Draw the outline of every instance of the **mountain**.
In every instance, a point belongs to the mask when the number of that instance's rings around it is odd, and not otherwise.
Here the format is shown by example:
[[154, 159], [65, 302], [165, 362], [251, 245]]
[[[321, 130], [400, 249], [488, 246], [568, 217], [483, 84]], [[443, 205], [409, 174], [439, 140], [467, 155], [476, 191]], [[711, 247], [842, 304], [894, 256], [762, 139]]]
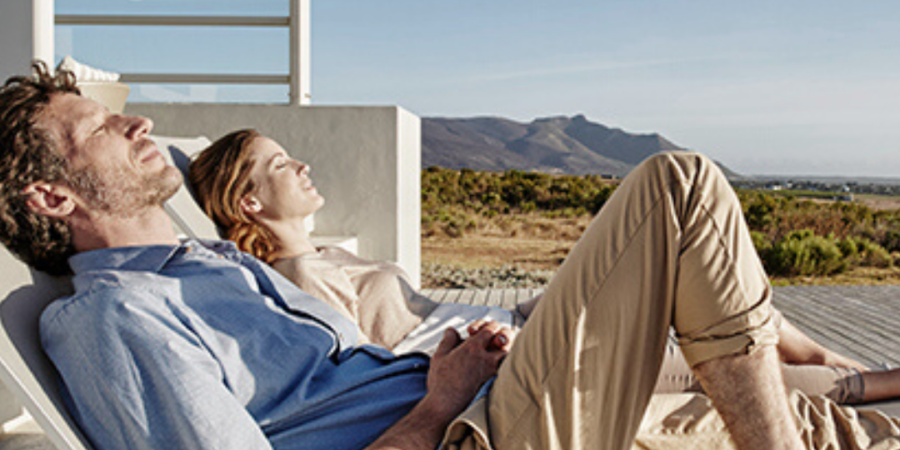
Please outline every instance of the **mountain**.
[[[582, 114], [570, 118], [562, 116], [537, 119], [529, 123], [522, 123], [498, 117], [454, 118], [422, 118], [422, 167], [437, 166], [457, 169], [466, 167], [477, 170], [501, 171], [509, 169], [571, 174], [597, 174], [623, 177], [638, 163], [650, 155], [663, 151], [683, 149], [658, 134], [633, 134], [589, 121]], [[726, 169], [726, 175], [734, 174]]]

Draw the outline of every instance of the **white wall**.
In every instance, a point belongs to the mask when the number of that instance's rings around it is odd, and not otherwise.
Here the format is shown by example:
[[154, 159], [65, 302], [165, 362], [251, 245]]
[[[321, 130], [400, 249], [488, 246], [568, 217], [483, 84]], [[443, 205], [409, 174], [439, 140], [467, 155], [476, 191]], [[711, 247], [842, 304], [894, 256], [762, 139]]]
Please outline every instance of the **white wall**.
[[53, 64], [54, 58], [54, 0], [1, 0], [0, 5], [0, 82], [4, 81], [9, 77], [15, 75], [30, 75], [30, 64], [33, 59], [41, 59], [49, 64]]
[[365, 258], [390, 260], [399, 263], [409, 274], [414, 287], [420, 287], [420, 122], [418, 117], [397, 106], [375, 107], [191, 104], [128, 104], [125, 113], [150, 117], [155, 123], [154, 134], [189, 137], [203, 135], [213, 140], [231, 131], [242, 128], [254, 128], [279, 142], [295, 157], [310, 164], [312, 168], [311, 176], [319, 191], [326, 199], [325, 207], [315, 215], [315, 235], [357, 236], [359, 240], [359, 255]]

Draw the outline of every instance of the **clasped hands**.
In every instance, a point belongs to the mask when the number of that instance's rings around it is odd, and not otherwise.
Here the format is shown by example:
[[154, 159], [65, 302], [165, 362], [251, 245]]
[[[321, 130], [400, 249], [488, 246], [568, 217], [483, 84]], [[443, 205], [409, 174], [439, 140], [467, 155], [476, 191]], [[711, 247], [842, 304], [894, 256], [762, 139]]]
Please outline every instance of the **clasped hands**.
[[496, 374], [501, 363], [512, 347], [516, 332], [494, 321], [478, 320], [468, 326], [468, 338], [464, 339], [453, 329], [447, 329], [441, 342], [432, 358], [427, 381], [428, 393], [426, 397], [431, 401], [436, 413], [450, 417], [456, 417], [471, 402], [482, 385]]

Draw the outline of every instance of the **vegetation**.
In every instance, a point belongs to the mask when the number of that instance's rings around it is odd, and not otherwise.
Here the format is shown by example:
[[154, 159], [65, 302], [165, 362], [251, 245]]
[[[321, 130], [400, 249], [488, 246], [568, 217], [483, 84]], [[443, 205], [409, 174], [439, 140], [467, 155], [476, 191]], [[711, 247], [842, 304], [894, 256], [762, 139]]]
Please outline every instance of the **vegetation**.
[[844, 202], [821, 202], [789, 196], [773, 195], [764, 191], [739, 190], [739, 196], [747, 222], [751, 229], [754, 244], [769, 274], [777, 276], [820, 276], [841, 273], [855, 267], [889, 268], [893, 266], [895, 257], [900, 251], [900, 210], [887, 210], [877, 211], [863, 204]]
[[[558, 264], [567, 250], [581, 234], [592, 216], [603, 206], [615, 189], [616, 182], [595, 176], [552, 175], [511, 170], [502, 173], [455, 170], [432, 167], [422, 171], [422, 229], [426, 248], [434, 248], [439, 240], [479, 242], [471, 247], [461, 244], [449, 245], [447, 253], [478, 253], [490, 256], [491, 249], [481, 249], [486, 241], [523, 243], [522, 239], [542, 239], [548, 242], [567, 243], [562, 249], [558, 244], [545, 252], [550, 264]], [[900, 209], [877, 210], [858, 202], [840, 202], [758, 189], [738, 189], [737, 193], [756, 248], [768, 273], [778, 279], [791, 280], [806, 277], [834, 277], [853, 271], [889, 270], [896, 277], [894, 263], [900, 256]], [[536, 264], [531, 269], [548, 269], [547, 265]]]
[[500, 216], [535, 213], [547, 218], [568, 218], [592, 215], [601, 208], [615, 188], [611, 182], [598, 176], [553, 175], [515, 170], [500, 173], [476, 171], [469, 169], [455, 170], [431, 167], [422, 172], [422, 217], [423, 235], [428, 236], [443, 234], [452, 237], [460, 237], [466, 232], [477, 228], [480, 222]]

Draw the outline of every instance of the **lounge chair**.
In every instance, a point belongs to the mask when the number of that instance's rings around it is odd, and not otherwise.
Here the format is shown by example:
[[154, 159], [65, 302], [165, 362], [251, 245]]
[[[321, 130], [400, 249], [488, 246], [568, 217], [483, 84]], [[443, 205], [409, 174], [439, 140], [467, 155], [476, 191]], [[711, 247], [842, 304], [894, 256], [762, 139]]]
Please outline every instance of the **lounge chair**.
[[0, 247], [0, 314], [3, 323], [0, 329], [0, 380], [26, 409], [45, 433], [50, 443], [62, 450], [91, 449], [67, 412], [58, 388], [58, 379], [54, 368], [42, 351], [38, 334], [38, 320], [41, 312], [46, 305], [58, 297], [68, 294], [71, 290], [70, 280], [66, 277], [56, 278], [32, 270], [16, 259], [4, 248]]

